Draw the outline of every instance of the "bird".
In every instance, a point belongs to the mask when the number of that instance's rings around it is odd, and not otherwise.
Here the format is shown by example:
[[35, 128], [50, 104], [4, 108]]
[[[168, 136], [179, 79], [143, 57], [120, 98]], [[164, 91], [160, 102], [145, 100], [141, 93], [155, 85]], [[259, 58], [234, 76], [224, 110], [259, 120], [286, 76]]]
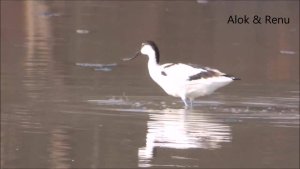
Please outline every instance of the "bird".
[[129, 58], [124, 58], [123, 61], [128, 61], [134, 59], [142, 54], [148, 56], [148, 68], [149, 74], [153, 81], [157, 83], [168, 95], [175, 97], [179, 97], [183, 101], [185, 108], [193, 107], [193, 101], [197, 98], [201, 96], [209, 95], [218, 89], [227, 85], [235, 80], [241, 80], [241, 79], [212, 68], [208, 67], [195, 66], [195, 65], [179, 63], [168, 63], [160, 65], [160, 52], [158, 47], [154, 41], [146, 41], [142, 43], [140, 48], [133, 57]]

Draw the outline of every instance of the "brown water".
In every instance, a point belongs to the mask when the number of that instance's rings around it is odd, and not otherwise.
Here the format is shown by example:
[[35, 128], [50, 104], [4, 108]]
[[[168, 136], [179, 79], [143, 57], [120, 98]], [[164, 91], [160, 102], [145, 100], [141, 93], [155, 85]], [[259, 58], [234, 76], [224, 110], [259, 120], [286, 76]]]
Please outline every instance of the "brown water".
[[[148, 2], [130, 1], [123, 2], [74, 1], [1, 1], [1, 168], [91, 168], [114, 167], [174, 167], [281, 168], [299, 168], [299, 1], [235, 2], [186, 1], [185, 2], [152, 1]], [[194, 105], [194, 109], [185, 110], [180, 99], [167, 96], [149, 77], [146, 66], [146, 57], [141, 57], [131, 62], [121, 63], [122, 58], [132, 56], [139, 47], [141, 42], [149, 39], [156, 41], [161, 50], [162, 62], [182, 62], [199, 64], [217, 68], [225, 72], [233, 74], [243, 79], [229, 85], [210, 96], [199, 98]], [[259, 25], [249, 24], [239, 25], [227, 24], [228, 16], [235, 15], [269, 15], [290, 18], [290, 24], [269, 25], [263, 24]]]

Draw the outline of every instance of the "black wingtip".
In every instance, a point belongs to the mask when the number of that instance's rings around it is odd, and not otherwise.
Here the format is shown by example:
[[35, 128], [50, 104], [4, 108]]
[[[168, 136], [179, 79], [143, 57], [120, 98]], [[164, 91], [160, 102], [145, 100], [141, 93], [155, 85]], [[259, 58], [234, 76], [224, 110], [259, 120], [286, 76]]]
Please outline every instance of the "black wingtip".
[[232, 77], [233, 80], [241, 80], [241, 78], [236, 77]]
[[233, 80], [241, 80], [241, 78], [235, 77], [231, 75], [225, 74], [227, 75], [222, 75], [224, 76], [232, 79]]

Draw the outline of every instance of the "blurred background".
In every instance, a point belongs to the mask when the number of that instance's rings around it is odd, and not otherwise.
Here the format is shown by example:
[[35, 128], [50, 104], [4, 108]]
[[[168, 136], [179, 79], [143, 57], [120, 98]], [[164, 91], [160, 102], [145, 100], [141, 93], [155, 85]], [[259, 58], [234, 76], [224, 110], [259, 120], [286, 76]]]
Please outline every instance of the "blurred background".
[[[206, 0], [184, 1], [27, 1], [1, 1], [1, 168], [61, 168], [142, 167], [237, 167], [242, 168], [261, 167], [299, 167], [299, 1], [210, 1]], [[158, 44], [161, 54], [161, 63], [174, 62], [192, 63], [216, 68], [224, 72], [240, 77], [242, 81], [236, 82], [210, 96], [199, 98], [194, 110], [184, 110], [179, 99], [167, 96], [150, 78], [148, 74], [146, 57], [141, 57], [131, 62], [122, 63], [121, 58], [130, 57], [139, 49], [141, 42], [151, 39]], [[290, 19], [290, 24], [226, 24], [230, 15], [266, 16], [285, 17]]]

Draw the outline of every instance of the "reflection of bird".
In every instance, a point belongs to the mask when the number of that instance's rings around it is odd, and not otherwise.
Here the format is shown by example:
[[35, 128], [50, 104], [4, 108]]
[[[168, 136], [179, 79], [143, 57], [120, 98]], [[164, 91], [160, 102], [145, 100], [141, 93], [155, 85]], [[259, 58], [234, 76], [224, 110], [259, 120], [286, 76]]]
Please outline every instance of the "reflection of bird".
[[148, 67], [149, 73], [151, 77], [158, 85], [162, 87], [165, 92], [170, 95], [176, 97], [180, 97], [183, 101], [186, 107], [188, 107], [187, 101], [189, 100], [191, 105], [194, 99], [200, 96], [208, 95], [212, 93], [216, 90], [228, 84], [234, 80], [239, 80], [239, 78], [234, 77], [221, 72], [215, 69], [210, 68], [206, 67], [199, 67], [197, 68], [190, 65], [180, 63], [174, 64], [175, 63], [170, 63], [159, 65], [159, 58], [160, 60], [159, 50], [156, 44], [152, 41], [148, 41], [144, 43], [143, 42], [140, 51], [138, 51], [134, 57], [125, 60], [130, 60], [136, 58], [140, 53], [148, 56]]
[[[157, 157], [161, 156], [159, 149], [164, 148], [181, 150], [192, 149], [214, 149], [221, 148], [222, 144], [226, 142], [231, 142], [231, 130], [230, 126], [222, 123], [206, 114], [205, 115], [198, 111], [187, 110], [183, 109], [165, 109], [158, 113], [149, 113], [149, 119], [147, 123], [147, 131], [145, 143], [144, 147], [139, 148], [138, 152], [139, 162], [139, 167], [151, 167], [150, 162]], [[166, 154], [164, 154], [164, 158], [166, 158]]]

